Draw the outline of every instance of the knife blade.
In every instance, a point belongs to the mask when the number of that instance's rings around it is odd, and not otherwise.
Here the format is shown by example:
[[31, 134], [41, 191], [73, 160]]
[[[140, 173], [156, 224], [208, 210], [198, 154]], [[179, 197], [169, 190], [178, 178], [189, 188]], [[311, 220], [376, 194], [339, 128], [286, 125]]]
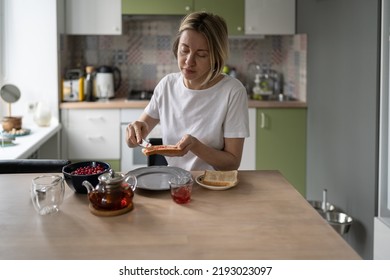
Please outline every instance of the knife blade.
[[151, 143], [150, 143], [144, 139], [141, 140], [143, 141], [139, 144], [138, 145], [144, 148], [150, 147], [151, 145]]

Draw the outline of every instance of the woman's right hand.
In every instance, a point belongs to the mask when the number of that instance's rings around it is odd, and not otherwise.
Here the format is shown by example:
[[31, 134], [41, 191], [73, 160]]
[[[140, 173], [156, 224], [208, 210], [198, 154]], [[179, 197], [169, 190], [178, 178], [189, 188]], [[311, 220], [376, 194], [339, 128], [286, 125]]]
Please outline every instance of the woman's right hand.
[[126, 142], [129, 147], [133, 148], [137, 146], [141, 143], [143, 138], [148, 134], [149, 130], [148, 125], [146, 122], [142, 121], [133, 121], [135, 122], [129, 124], [126, 129]]

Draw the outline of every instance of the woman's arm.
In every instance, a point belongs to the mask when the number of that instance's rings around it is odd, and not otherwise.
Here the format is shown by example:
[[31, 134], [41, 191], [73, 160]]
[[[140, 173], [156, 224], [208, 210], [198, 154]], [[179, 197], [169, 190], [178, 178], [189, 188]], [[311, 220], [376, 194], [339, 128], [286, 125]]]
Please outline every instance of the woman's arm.
[[245, 138], [224, 138], [224, 148], [221, 150], [217, 150], [204, 144], [196, 138], [190, 135], [185, 135], [179, 142], [176, 146], [177, 146], [183, 150], [183, 155], [190, 151], [203, 160], [212, 166], [217, 170], [235, 170], [239, 168], [241, 160]]

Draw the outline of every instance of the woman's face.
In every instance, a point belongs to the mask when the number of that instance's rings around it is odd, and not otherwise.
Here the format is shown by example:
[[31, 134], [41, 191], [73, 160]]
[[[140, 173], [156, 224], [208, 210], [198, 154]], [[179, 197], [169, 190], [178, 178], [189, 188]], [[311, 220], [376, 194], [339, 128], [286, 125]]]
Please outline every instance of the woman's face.
[[192, 30], [186, 30], [182, 32], [179, 42], [177, 55], [178, 59], [178, 65], [180, 70], [184, 77], [184, 81], [186, 86], [191, 89], [200, 89], [202, 83], [205, 79], [211, 70], [209, 51], [205, 37], [200, 33], [196, 31]]

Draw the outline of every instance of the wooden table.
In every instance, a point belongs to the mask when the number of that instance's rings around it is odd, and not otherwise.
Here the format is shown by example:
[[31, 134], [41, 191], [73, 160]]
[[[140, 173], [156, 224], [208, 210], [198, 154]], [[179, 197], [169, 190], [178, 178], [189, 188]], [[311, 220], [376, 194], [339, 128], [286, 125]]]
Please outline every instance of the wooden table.
[[[174, 259], [195, 260], [220, 259], [360, 259], [359, 255], [351, 248], [339, 234], [335, 232], [290, 184], [276, 171], [239, 171], [239, 184], [234, 188], [223, 191], [213, 191], [194, 184], [193, 199], [189, 205], [179, 205], [173, 202], [168, 191], [152, 191], [138, 190], [134, 199], [135, 206], [133, 211], [117, 217], [99, 217], [89, 213], [87, 195], [74, 194], [66, 185], [66, 193], [60, 212], [47, 216], [39, 216], [35, 211], [30, 199], [30, 185], [32, 178], [40, 174], [12, 174], [0, 175], [0, 259], [139, 259]], [[194, 171], [193, 176], [201, 174]]]

